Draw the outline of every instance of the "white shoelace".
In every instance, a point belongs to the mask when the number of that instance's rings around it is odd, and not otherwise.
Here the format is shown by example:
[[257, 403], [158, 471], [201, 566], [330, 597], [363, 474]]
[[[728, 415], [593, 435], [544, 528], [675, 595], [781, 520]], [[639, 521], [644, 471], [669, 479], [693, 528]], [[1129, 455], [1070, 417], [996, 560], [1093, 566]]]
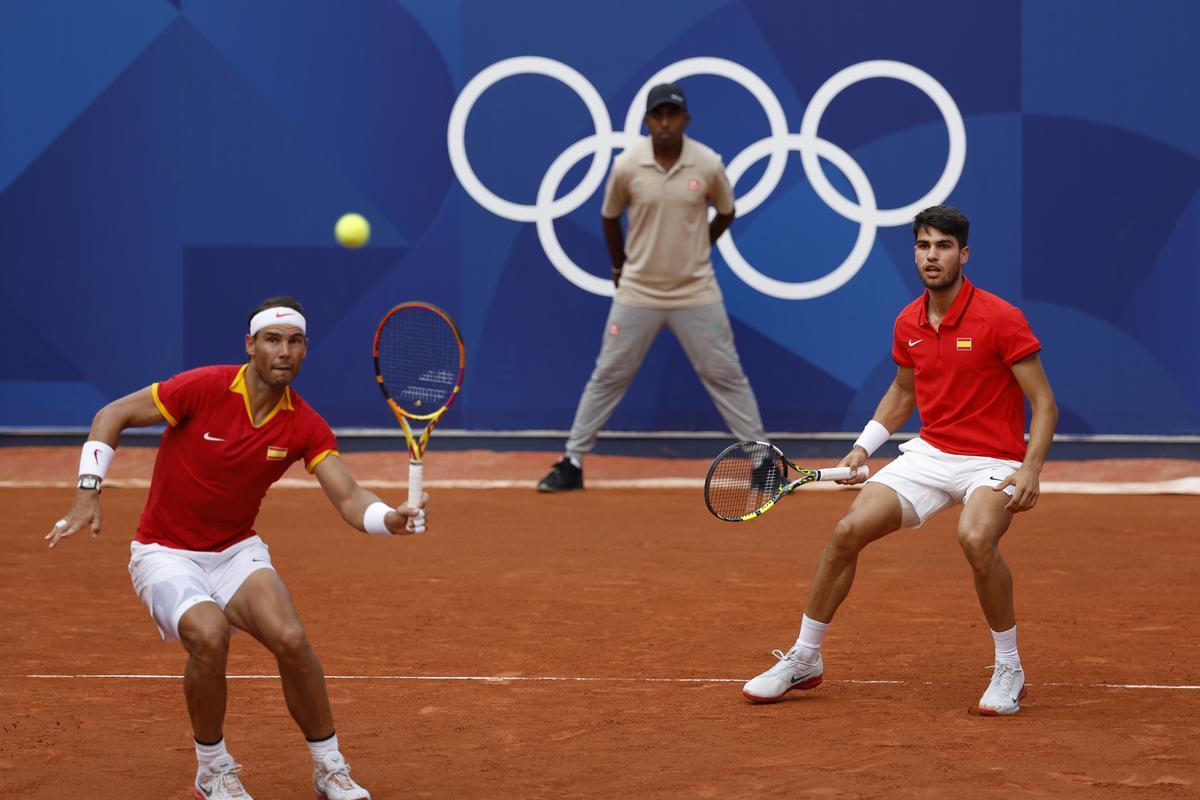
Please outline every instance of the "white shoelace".
[[242, 765], [235, 763], [232, 767], [218, 774], [213, 782], [214, 790], [218, 785], [227, 792], [230, 797], [247, 797], [249, 796], [237, 775], [242, 769]]
[[780, 661], [769, 671], [774, 672], [781, 669], [811, 669], [814, 665], [801, 661], [794, 647], [786, 653], [776, 649], [771, 651], [771, 655], [777, 658]]
[[1009, 665], [993, 665], [988, 668], [994, 669], [992, 683], [1002, 692], [1007, 696], [1012, 697], [1012, 687], [1017, 673], [1020, 668]]
[[326, 782], [335, 782], [339, 789], [349, 790], [357, 787], [349, 776], [350, 769], [349, 765], [344, 764], [333, 770], [325, 771]]

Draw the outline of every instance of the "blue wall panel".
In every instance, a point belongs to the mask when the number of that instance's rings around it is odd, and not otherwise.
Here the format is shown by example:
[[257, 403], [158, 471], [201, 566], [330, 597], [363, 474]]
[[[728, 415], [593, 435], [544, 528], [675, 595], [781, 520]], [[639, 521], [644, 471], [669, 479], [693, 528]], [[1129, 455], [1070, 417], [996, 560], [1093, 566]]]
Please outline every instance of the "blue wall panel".
[[[395, 302], [419, 297], [446, 307], [460, 322], [470, 354], [464, 395], [445, 424], [468, 429], [567, 428], [598, 348], [610, 299], [587, 288], [607, 275], [597, 189], [561, 213], [534, 206], [548, 169], [566, 148], [597, 131], [583, 96], [554, 76], [518, 73], [495, 82], [470, 106], [460, 139], [450, 128], [452, 109], [471, 80], [496, 63], [521, 55], [552, 59], [554, 74], [578, 73], [607, 125], [621, 132], [635, 94], [659, 71], [695, 57], [724, 59], [723, 75], [684, 75], [694, 119], [689, 133], [722, 152], [727, 164], [771, 131], [769, 107], [776, 104], [787, 132], [797, 133], [820, 88], [839, 71], [866, 62], [893, 62], [833, 94], [805, 151], [837, 149], [841, 163], [820, 162], [831, 189], [813, 183], [794, 149], [777, 175], [760, 159], [736, 184], [741, 199], [766, 176], [773, 184], [760, 205], [737, 218], [730, 242], [759, 276], [790, 284], [816, 281], [851, 256], [863, 217], [878, 223], [847, 282], [806, 299], [790, 299], [735, 270], [729, 252], [713, 255], [743, 358], [771, 431], [857, 430], [894, 372], [888, 353], [891, 321], [920, 288], [905, 220], [859, 207], [855, 181], [866, 180], [880, 210], [904, 208], [931, 192], [956, 135], [929, 93], [942, 86], [961, 120], [966, 159], [937, 198], [962, 207], [973, 220], [970, 277], [1025, 309], [1045, 347], [1043, 357], [1062, 406], [1061, 433], [1200, 434], [1200, 361], [1193, 344], [1200, 283], [1200, 62], [1194, 42], [1200, 7], [1193, 3], [1059, 0], [954, 4], [857, 0], [835, 4], [753, 0], [584, 3], [417, 0], [254, 0], [123, 0], [101, 12], [85, 0], [19, 0], [0, 6], [0, 337], [0, 427], [81, 426], [102, 402], [194, 365], [240, 359], [245, 313], [266, 294], [296, 293], [310, 309], [312, 352], [297, 387], [337, 426], [390, 426], [373, 381], [368, 344], [376, 321]], [[722, 425], [676, 342], [662, 337], [609, 427], [628, 430], [719, 429]], [[447, 148], [457, 140], [486, 190], [552, 222], [543, 232], [472, 190]], [[348, 252], [331, 241], [333, 221], [350, 209], [367, 215], [374, 228], [370, 247]], [[569, 281], [542, 244], [549, 229], [579, 272]], [[583, 181], [592, 159], [586, 155], [560, 180], [559, 199]], [[921, 86], [895, 78], [915, 67]]]

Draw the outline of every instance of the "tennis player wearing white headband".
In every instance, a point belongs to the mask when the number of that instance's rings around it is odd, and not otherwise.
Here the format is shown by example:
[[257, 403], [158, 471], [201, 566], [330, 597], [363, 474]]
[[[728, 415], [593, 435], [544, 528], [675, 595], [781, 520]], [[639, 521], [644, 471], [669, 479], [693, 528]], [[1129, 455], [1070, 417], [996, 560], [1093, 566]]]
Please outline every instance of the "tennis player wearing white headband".
[[235, 628], [247, 631], [277, 658], [287, 708], [306, 738], [314, 764], [314, 791], [325, 800], [364, 800], [370, 794], [350, 777], [350, 768], [340, 752], [322, 668], [254, 522], [266, 491], [298, 459], [316, 476], [331, 503], [349, 525], [376, 536], [411, 532], [413, 519], [424, 514], [425, 496], [420, 508], [389, 505], [358, 485], [339, 457], [336, 440], [327, 423], [291, 387], [307, 354], [306, 322], [301, 304], [290, 296], [267, 299], [250, 313], [245, 343], [248, 363], [192, 369], [116, 400], [97, 412], [81, 456], [78, 490], [71, 511], [46, 535], [51, 547], [88, 527], [97, 536], [101, 523], [99, 492], [123, 429], [166, 423], [154, 469], [149, 497], [131, 546], [130, 571], [135, 591], [148, 608], [164, 641], [180, 640], [188, 656], [183, 686], [193, 730], [198, 767], [193, 785], [196, 799], [250, 798], [239, 778], [241, 767], [228, 753], [223, 735], [226, 700], [226, 663], [230, 634]]

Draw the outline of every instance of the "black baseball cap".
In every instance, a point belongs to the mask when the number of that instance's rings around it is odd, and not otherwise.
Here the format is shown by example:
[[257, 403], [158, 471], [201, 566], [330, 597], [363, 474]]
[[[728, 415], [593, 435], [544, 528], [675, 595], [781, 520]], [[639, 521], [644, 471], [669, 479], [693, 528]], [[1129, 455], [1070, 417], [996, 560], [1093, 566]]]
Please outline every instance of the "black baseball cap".
[[646, 113], [650, 112], [659, 106], [665, 104], [673, 104], [685, 112], [687, 108], [686, 98], [682, 90], [676, 84], [665, 83], [656, 85], [650, 89], [647, 98]]

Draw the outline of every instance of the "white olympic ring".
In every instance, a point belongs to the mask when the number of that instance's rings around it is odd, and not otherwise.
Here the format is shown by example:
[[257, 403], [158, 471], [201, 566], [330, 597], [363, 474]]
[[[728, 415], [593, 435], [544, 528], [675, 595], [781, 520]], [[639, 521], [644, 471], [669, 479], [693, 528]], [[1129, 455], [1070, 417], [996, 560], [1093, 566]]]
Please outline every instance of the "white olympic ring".
[[[566, 254], [556, 236], [553, 221], [579, 208], [603, 182], [614, 149], [626, 149], [639, 139], [646, 95], [652, 85], [700, 74], [714, 75], [734, 81], [752, 94], [766, 113], [771, 135], [752, 144], [731, 160], [726, 171], [733, 186], [749, 167], [766, 156], [767, 166], [757, 184], [735, 201], [739, 217], [757, 208], [778, 185], [790, 150], [799, 150], [806, 178], [819, 197], [835, 212], [861, 226], [850, 254], [840, 265], [819, 279], [790, 283], [765, 276], [743, 259], [729, 231], [717, 241], [718, 250], [734, 273], [750, 286], [767, 295], [784, 299], [810, 299], [832, 293], [852, 278], [865, 263], [874, 244], [877, 228], [908, 224], [920, 209], [943, 202], [957, 185], [966, 159], [966, 131], [960, 111], [948, 91], [929, 74], [904, 62], [877, 60], [852, 65], [831, 76], [814, 94], [803, 116], [799, 133], [790, 133], [781, 104], [769, 86], [757, 75], [738, 63], [708, 56], [674, 62], [653, 75], [636, 93], [627, 112], [624, 131], [614, 132], [607, 109], [595, 87], [577, 71], [563, 63], [543, 57], [523, 56], [498, 61], [474, 76], [458, 96], [450, 114], [447, 142], [451, 164], [462, 186], [477, 203], [498, 216], [520, 222], [534, 222], [547, 259], [570, 283], [596, 295], [613, 296], [612, 281], [592, 274], [575, 264]], [[861, 167], [847, 152], [816, 135], [821, 119], [833, 99], [850, 85], [871, 78], [893, 78], [914, 85], [934, 101], [946, 124], [949, 140], [946, 167], [932, 189], [915, 202], [896, 209], [878, 209], [872, 186]], [[475, 174], [466, 155], [465, 133], [468, 116], [481, 95], [496, 82], [519, 74], [536, 74], [560, 80], [579, 95], [590, 113], [596, 132], [567, 147], [550, 165], [539, 185], [535, 204], [519, 204], [500, 197], [485, 187]], [[561, 198], [554, 199], [565, 173], [590, 153], [594, 160], [578, 185]], [[819, 161], [824, 157], [846, 176], [857, 197], [857, 205], [846, 198], [829, 182]]]
[[[732, 270], [746, 283], [764, 294], [783, 299], [812, 299], [833, 292], [851, 279], [865, 263], [873, 246], [877, 225], [871, 217], [876, 213], [876, 201], [872, 186], [860, 166], [842, 149], [825, 140], [805, 138], [802, 134], [791, 134], [782, 138], [789, 149], [799, 150], [804, 155], [823, 156], [836, 166], [849, 180], [866, 218], [861, 222], [858, 236], [850, 254], [842, 264], [821, 278], [809, 281], [791, 283], [770, 278], [759, 272], [744, 259], [730, 235], [723, 236], [717, 240], [718, 249]], [[748, 167], [778, 146], [779, 141], [767, 138], [750, 145], [731, 162], [727, 170], [730, 183], [734, 185]]]

